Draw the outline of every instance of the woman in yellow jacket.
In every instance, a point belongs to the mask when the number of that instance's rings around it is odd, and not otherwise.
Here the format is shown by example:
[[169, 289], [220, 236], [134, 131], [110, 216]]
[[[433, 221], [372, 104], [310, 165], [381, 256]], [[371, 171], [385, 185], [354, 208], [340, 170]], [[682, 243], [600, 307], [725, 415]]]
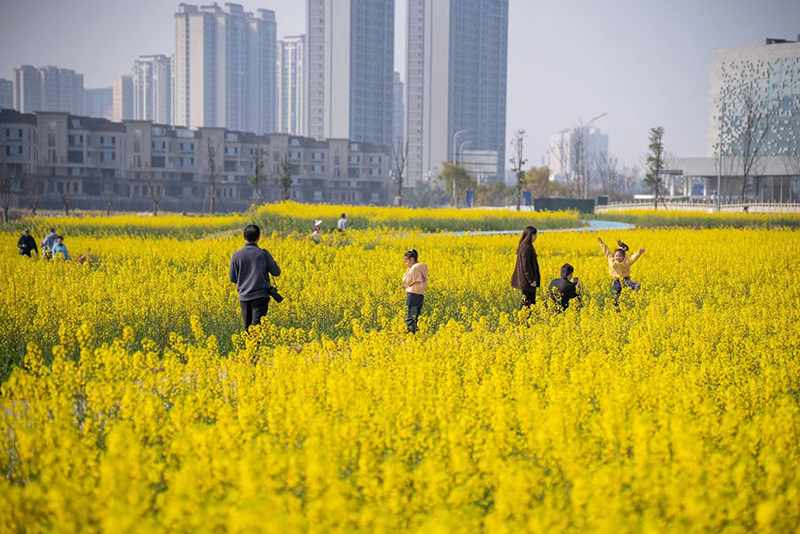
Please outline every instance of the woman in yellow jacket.
[[639, 251], [630, 256], [626, 255], [630, 247], [618, 240], [619, 248], [612, 252], [608, 246], [598, 236], [598, 241], [604, 254], [608, 260], [610, 276], [614, 279], [613, 288], [615, 295], [614, 305], [619, 312], [618, 301], [622, 291], [623, 283], [635, 291], [640, 289], [641, 285], [640, 283], [632, 281], [630, 277], [630, 268], [645, 252], [645, 248], [640, 248]]
[[415, 334], [417, 331], [417, 324], [424, 302], [424, 294], [427, 287], [428, 279], [428, 269], [426, 264], [418, 263], [418, 254], [416, 250], [412, 249], [404, 254], [404, 259], [407, 269], [402, 278], [404, 288], [406, 292], [406, 303], [407, 307], [406, 322], [409, 333]]

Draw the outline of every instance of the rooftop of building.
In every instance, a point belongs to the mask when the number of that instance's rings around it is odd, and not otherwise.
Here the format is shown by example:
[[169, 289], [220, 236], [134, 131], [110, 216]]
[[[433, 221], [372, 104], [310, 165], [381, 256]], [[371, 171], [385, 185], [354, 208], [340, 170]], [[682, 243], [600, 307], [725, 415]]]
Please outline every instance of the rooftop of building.
[[773, 38], [765, 38], [763, 44], [768, 45], [776, 44], [793, 43], [800, 42], [800, 34], [798, 34], [797, 41], [793, 41], [785, 39]]
[[24, 124], [37, 125], [37, 120], [35, 114], [27, 114], [21, 113], [13, 109], [2, 109], [0, 112], [0, 123], [11, 124]]
[[800, 34], [798, 34], [796, 41], [794, 40], [779, 38], [772, 38], [768, 37], [764, 38], [755, 44], [745, 45], [726, 47], [712, 48], [712, 53], [718, 53], [729, 50], [743, 49], [762, 49], [765, 47], [773, 48], [777, 49], [785, 46], [793, 49], [796, 47], [800, 47]]
[[231, 142], [255, 144], [268, 144], [270, 138], [283, 137], [287, 139], [287, 145], [292, 146], [313, 149], [321, 149], [330, 148], [332, 142], [347, 143], [350, 150], [368, 153], [385, 153], [383, 145], [345, 139], [318, 139], [277, 132], [266, 134], [258, 134], [250, 132], [231, 130], [220, 127], [205, 127], [197, 129], [191, 129], [181, 126], [155, 123], [143, 120], [126, 120], [122, 122], [115, 122], [104, 118], [74, 115], [67, 112], [53, 112], [21, 113], [12, 109], [1, 109], [0, 114], [0, 124], [22, 124], [37, 125], [37, 115], [67, 119], [68, 130], [84, 130], [126, 133], [128, 127], [141, 127], [160, 128], [161, 132], [153, 137], [162, 137], [186, 139], [200, 139], [203, 131], [218, 131], [223, 133], [228, 141], [233, 134], [237, 139]]

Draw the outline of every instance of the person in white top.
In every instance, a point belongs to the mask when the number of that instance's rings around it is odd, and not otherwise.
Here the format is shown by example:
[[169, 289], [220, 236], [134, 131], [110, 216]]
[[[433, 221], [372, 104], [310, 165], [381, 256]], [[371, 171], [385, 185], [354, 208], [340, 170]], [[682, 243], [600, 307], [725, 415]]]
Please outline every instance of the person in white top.
[[404, 259], [407, 269], [403, 277], [403, 287], [407, 293], [406, 300], [407, 309], [406, 322], [409, 333], [416, 334], [418, 321], [424, 302], [424, 294], [427, 288], [428, 280], [428, 268], [426, 264], [418, 263], [418, 254], [416, 250], [412, 249], [404, 254]]
[[348, 228], [348, 222], [346, 216], [347, 215], [343, 213], [337, 223], [337, 228], [339, 232], [345, 232]]

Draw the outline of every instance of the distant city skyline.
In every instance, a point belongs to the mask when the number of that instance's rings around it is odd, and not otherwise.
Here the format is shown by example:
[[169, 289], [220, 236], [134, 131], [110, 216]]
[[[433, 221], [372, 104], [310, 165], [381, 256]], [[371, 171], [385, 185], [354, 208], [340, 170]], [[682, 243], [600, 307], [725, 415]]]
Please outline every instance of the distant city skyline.
[[[507, 128], [506, 147], [514, 130], [525, 127], [529, 165], [540, 165], [547, 154], [550, 134], [607, 111], [608, 115], [596, 124], [610, 136], [609, 151], [628, 164], [640, 163], [646, 150], [648, 129], [658, 125], [665, 127], [665, 147], [674, 154], [703, 156], [706, 150], [708, 103], [709, 65], [712, 48], [756, 45], [766, 37], [796, 39], [800, 31], [800, 3], [791, 0], [683, 2], [642, 3], [625, 0], [610, 0], [601, 4], [583, 0], [566, 3], [539, 3], [510, 0]], [[174, 14], [179, 2], [144, 0], [129, 4], [92, 0], [64, 3], [30, 0], [0, 5], [0, 78], [11, 78], [13, 69], [27, 64], [39, 67], [53, 65], [83, 74], [85, 89], [108, 87], [116, 76], [130, 74], [130, 67], [139, 55], [174, 54]], [[305, 33], [305, 1], [264, 0], [242, 3], [244, 10], [275, 9], [279, 38]], [[405, 0], [396, 0], [394, 70], [404, 74]]]

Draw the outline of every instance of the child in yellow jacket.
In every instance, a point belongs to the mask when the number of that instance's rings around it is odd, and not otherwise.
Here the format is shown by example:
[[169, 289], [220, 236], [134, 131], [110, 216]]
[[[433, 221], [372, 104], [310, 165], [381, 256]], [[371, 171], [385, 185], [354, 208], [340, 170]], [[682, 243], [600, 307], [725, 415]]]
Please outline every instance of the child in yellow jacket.
[[428, 270], [427, 265], [418, 262], [418, 254], [416, 250], [412, 249], [404, 254], [404, 259], [407, 269], [402, 278], [404, 288], [406, 292], [406, 303], [407, 307], [406, 322], [409, 333], [415, 334], [417, 330], [417, 324], [424, 302], [424, 295], [428, 282]]
[[612, 252], [608, 246], [598, 237], [601, 248], [608, 261], [609, 267], [609, 274], [614, 279], [613, 288], [615, 295], [614, 305], [619, 312], [618, 301], [622, 291], [623, 283], [635, 291], [640, 289], [641, 285], [640, 283], [632, 281], [630, 277], [630, 268], [645, 252], [645, 248], [640, 248], [639, 251], [630, 256], [627, 255], [629, 247], [618, 239], [617, 243], [621, 247]]

